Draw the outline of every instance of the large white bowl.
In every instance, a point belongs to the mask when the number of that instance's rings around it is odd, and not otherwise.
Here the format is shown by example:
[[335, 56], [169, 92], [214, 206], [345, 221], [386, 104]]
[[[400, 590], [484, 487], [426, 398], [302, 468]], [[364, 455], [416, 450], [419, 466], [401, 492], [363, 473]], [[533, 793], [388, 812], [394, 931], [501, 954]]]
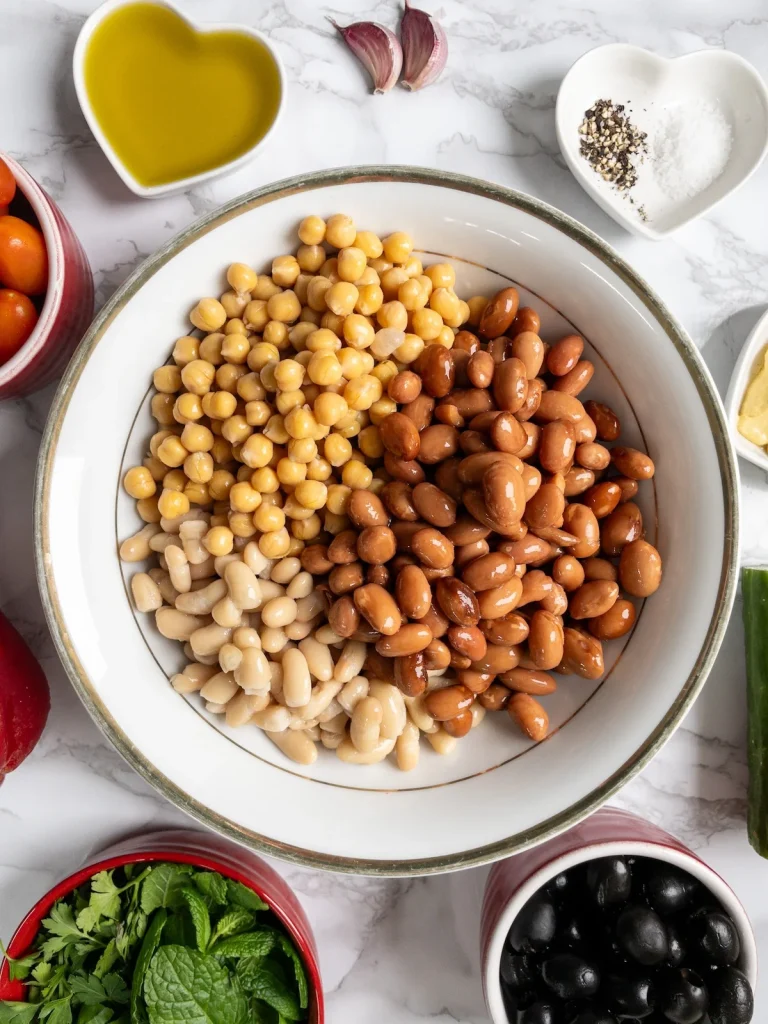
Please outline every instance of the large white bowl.
[[[442, 871], [493, 860], [541, 841], [579, 820], [602, 803], [647, 762], [671, 734], [701, 688], [722, 637], [735, 588], [737, 477], [722, 410], [707, 370], [691, 342], [637, 275], [597, 237], [569, 218], [532, 198], [475, 180], [420, 169], [370, 167], [326, 172], [275, 184], [238, 199], [188, 229], [139, 268], [101, 312], [76, 354], [55, 399], [42, 448], [38, 480], [36, 533], [39, 581], [52, 633], [73, 683], [93, 717], [129, 762], [167, 797], [202, 821], [254, 848], [292, 860], [341, 871], [398, 874]], [[255, 727], [233, 731], [207, 719], [196, 697], [185, 703], [164, 678], [183, 662], [179, 646], [163, 639], [131, 610], [116, 542], [138, 528], [132, 501], [119, 488], [123, 469], [140, 461], [153, 428], [147, 406], [152, 370], [167, 359], [174, 339], [188, 331], [187, 313], [200, 296], [222, 292], [224, 267], [236, 259], [261, 267], [295, 246], [296, 224], [306, 214], [341, 211], [376, 232], [409, 229], [428, 260], [451, 258], [457, 267], [459, 291], [467, 295], [515, 281], [541, 313], [545, 339], [576, 331], [587, 338], [597, 369], [589, 394], [614, 406], [624, 422], [624, 441], [648, 450], [658, 466], [655, 481], [642, 489], [647, 535], [659, 546], [665, 565], [662, 588], [644, 606], [628, 643], [608, 645], [608, 677], [599, 683], [565, 679], [547, 706], [556, 729], [546, 742], [534, 746], [513, 729], [506, 715], [491, 716], [446, 759], [425, 749], [418, 770], [405, 775], [389, 763], [367, 768], [348, 766], [325, 750], [310, 769], [291, 764]]]

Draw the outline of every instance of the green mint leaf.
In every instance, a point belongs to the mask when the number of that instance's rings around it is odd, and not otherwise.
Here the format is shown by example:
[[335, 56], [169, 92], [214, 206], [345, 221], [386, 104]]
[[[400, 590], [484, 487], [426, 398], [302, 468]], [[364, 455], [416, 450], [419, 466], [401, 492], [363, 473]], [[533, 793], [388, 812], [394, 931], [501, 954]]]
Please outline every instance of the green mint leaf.
[[217, 957], [242, 958], [250, 958], [263, 959], [275, 948], [278, 933], [271, 929], [266, 929], [221, 939], [211, 950]]
[[236, 907], [223, 914], [221, 918], [216, 923], [210, 945], [214, 944], [220, 939], [246, 932], [252, 929], [255, 924], [255, 917], [252, 912], [240, 907]]
[[301, 1020], [304, 1016], [295, 995], [288, 986], [269, 965], [254, 958], [241, 960], [237, 967], [237, 976], [243, 988], [247, 993], [271, 1006], [290, 1021]]
[[39, 1009], [39, 1004], [35, 1004], [24, 1002], [17, 1002], [8, 1001], [4, 1002], [0, 1002], [0, 1024], [30, 1024], [36, 1015]]
[[227, 890], [229, 902], [235, 905], [255, 912], [269, 910], [269, 906], [251, 889], [239, 882], [231, 880], [227, 880]]
[[69, 979], [69, 987], [73, 998], [84, 1005], [98, 1005], [108, 1000], [102, 981], [91, 975], [75, 975]]
[[189, 881], [190, 870], [186, 865], [170, 864], [165, 863], [152, 868], [142, 883], [141, 896], [141, 908], [147, 915], [157, 909], [177, 906], [179, 899], [179, 889]]
[[193, 879], [194, 884], [211, 908], [218, 906], [224, 906], [228, 903], [227, 880], [220, 874], [215, 872], [199, 871], [194, 874]]
[[143, 1000], [143, 993], [145, 977], [151, 960], [159, 946], [168, 916], [166, 909], [160, 908], [152, 917], [144, 937], [135, 965], [132, 981], [130, 1001], [132, 1024], [142, 1024], [146, 1019], [146, 1013]]
[[210, 915], [204, 900], [197, 890], [191, 886], [183, 886], [179, 891], [186, 904], [195, 929], [197, 949], [201, 952], [206, 952], [211, 940], [211, 928]]
[[111, 939], [104, 950], [94, 968], [93, 973], [96, 978], [103, 978], [112, 968], [120, 957], [117, 947], [116, 939]]
[[283, 934], [279, 934], [279, 947], [292, 963], [299, 994], [299, 1002], [302, 1009], [308, 1008], [308, 984], [304, 965], [295, 947], [289, 938]]
[[247, 1003], [241, 988], [224, 967], [213, 957], [183, 947], [163, 946], [155, 953], [148, 969], [144, 986], [146, 1003], [151, 1024], [245, 1024], [247, 1017]]
[[195, 949], [197, 945], [195, 929], [188, 911], [186, 907], [176, 910], [169, 919], [163, 931], [162, 940], [162, 945], [177, 945]]
[[260, 1000], [251, 999], [251, 1024], [281, 1024], [285, 1019], [280, 1015], [270, 1006]]

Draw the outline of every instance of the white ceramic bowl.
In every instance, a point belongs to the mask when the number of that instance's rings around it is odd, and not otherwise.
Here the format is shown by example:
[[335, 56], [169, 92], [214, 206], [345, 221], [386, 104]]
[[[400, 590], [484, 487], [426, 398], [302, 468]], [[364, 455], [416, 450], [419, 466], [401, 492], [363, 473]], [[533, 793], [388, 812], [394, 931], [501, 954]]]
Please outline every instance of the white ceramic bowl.
[[[415, 168], [366, 167], [325, 172], [279, 183], [240, 198], [190, 228], [147, 260], [102, 310], [65, 376], [51, 413], [39, 468], [36, 527], [39, 580], [54, 639], [76, 689], [97, 721], [129, 762], [172, 800], [209, 825], [261, 851], [331, 869], [388, 874], [440, 871], [489, 861], [540, 841], [588, 814], [641, 768], [671, 734], [702, 685], [722, 637], [735, 588], [737, 485], [735, 465], [715, 388], [695, 348], [649, 289], [601, 240], [570, 219], [529, 197], [474, 180]], [[139, 527], [133, 503], [119, 487], [124, 469], [140, 461], [153, 428], [148, 407], [152, 370], [167, 359], [175, 338], [189, 331], [188, 312], [200, 296], [220, 294], [228, 262], [245, 259], [259, 269], [296, 246], [296, 225], [307, 214], [344, 211], [376, 232], [409, 229], [428, 260], [453, 259], [462, 295], [493, 291], [514, 279], [525, 300], [540, 309], [545, 339], [576, 331], [587, 337], [597, 370], [589, 393], [615, 407], [624, 423], [623, 438], [649, 451], [658, 465], [654, 482], [642, 489], [647, 534], [665, 559], [664, 585], [644, 607], [628, 644], [608, 645], [608, 677], [601, 683], [570, 679], [547, 702], [554, 733], [537, 747], [513, 730], [506, 716], [492, 716], [447, 759], [425, 749], [418, 770], [404, 775], [390, 762], [366, 768], [347, 766], [325, 750], [310, 769], [291, 764], [257, 729], [228, 730], [201, 710], [198, 697], [186, 704], [164, 678], [183, 662], [179, 646], [158, 636], [151, 621], [133, 614], [116, 544]]]
[[84, 68], [87, 47], [94, 32], [104, 19], [119, 8], [136, 3], [138, 0], [107, 0], [86, 19], [79, 33], [73, 53], [73, 74], [78, 101], [89, 126], [99, 145], [119, 176], [130, 190], [140, 197], [157, 197], [187, 190], [203, 182], [231, 172], [247, 164], [265, 144], [277, 126], [285, 103], [286, 81], [284, 69], [278, 53], [267, 38], [251, 26], [242, 24], [216, 23], [203, 25], [194, 21], [168, 0], [149, 0], [153, 5], [165, 8], [173, 13], [196, 32], [203, 35], [221, 32], [234, 32], [259, 40], [274, 62], [280, 79], [280, 101], [274, 118], [266, 133], [248, 150], [233, 160], [196, 175], [153, 186], [142, 185], [127, 168], [104, 133], [92, 107], [85, 83]]
[[[768, 90], [756, 69], [739, 55], [723, 50], [702, 50], [670, 60], [637, 46], [619, 43], [594, 48], [575, 62], [561, 83], [556, 103], [556, 127], [560, 148], [572, 173], [594, 201], [628, 231], [657, 241], [705, 213], [750, 177], [768, 152]], [[655, 116], [678, 105], [694, 112], [703, 102], [718, 106], [731, 129], [732, 145], [722, 173], [697, 195], [678, 201], [668, 199], [655, 182], [647, 159], [631, 193], [634, 205], [602, 179], [579, 153], [580, 141], [578, 130], [585, 112], [600, 98], [631, 107], [631, 120], [638, 128], [648, 132], [651, 148]], [[637, 211], [643, 205], [649, 218], [643, 221]]]
[[746, 340], [737, 360], [730, 382], [725, 402], [727, 420], [733, 443], [738, 455], [762, 469], [768, 473], [768, 452], [739, 433], [737, 426], [740, 409], [749, 383], [758, 370], [762, 368], [764, 355], [768, 346], [768, 310], [758, 321]]

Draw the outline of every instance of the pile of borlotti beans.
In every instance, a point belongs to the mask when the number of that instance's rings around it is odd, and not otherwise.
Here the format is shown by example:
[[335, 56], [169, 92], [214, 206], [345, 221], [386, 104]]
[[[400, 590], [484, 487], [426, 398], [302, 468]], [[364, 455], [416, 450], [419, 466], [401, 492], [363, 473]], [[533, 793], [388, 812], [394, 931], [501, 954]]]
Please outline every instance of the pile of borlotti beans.
[[422, 733], [437, 753], [446, 754], [490, 711], [504, 710], [534, 742], [548, 735], [548, 715], [539, 698], [556, 691], [554, 673], [597, 679], [604, 671], [603, 642], [626, 635], [637, 618], [634, 600], [650, 596], [661, 584], [661, 556], [644, 538], [643, 516], [632, 498], [655, 470], [647, 454], [618, 445], [620, 421], [608, 406], [578, 398], [595, 371], [575, 334], [549, 345], [539, 337], [540, 319], [511, 286], [489, 297], [458, 298], [451, 264], [422, 265], [404, 231], [382, 239], [341, 214], [302, 221], [296, 254], [276, 257], [268, 275], [237, 262], [229, 267], [224, 295], [201, 299], [189, 317], [202, 335], [177, 339], [171, 362], [155, 371], [151, 411], [158, 424], [142, 464], [128, 469], [123, 482], [146, 526], [120, 546], [121, 559], [134, 563], [156, 557], [157, 565], [130, 578], [136, 609], [153, 613], [161, 635], [182, 642], [189, 664], [170, 681], [181, 694], [199, 692], [209, 712], [223, 715], [228, 726], [257, 725], [291, 760], [311, 765], [321, 744], [347, 763], [374, 764], [393, 754], [403, 771], [417, 767]]

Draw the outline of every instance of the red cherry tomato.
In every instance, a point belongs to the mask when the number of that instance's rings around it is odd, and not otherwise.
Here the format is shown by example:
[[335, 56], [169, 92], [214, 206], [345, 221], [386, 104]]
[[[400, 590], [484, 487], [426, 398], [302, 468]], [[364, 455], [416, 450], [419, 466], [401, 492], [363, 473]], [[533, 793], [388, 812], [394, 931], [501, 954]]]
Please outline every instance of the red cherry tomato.
[[16, 181], [8, 165], [0, 158], [0, 207], [9, 205], [14, 197], [16, 190]]
[[39, 229], [15, 216], [0, 216], [0, 282], [6, 287], [20, 291], [27, 295], [40, 295], [46, 290], [48, 274], [48, 262], [44, 239]]
[[7, 206], [0, 205], [0, 216], [3, 216], [7, 214], [9, 210], [9, 207]]
[[29, 337], [38, 319], [38, 314], [32, 301], [25, 295], [17, 291], [8, 289], [0, 289], [0, 365], [4, 364], [19, 350]]

